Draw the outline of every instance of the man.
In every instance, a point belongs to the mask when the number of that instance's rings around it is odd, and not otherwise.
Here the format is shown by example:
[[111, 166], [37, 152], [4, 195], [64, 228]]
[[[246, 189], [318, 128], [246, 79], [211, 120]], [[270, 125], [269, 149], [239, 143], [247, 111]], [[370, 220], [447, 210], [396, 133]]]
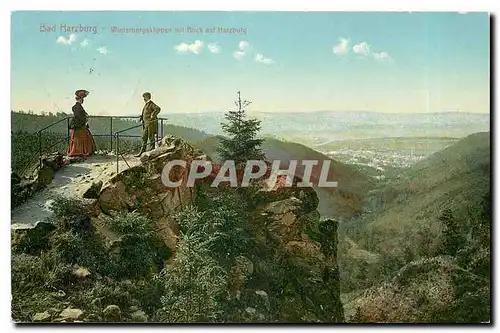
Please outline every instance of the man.
[[140, 120], [143, 124], [142, 139], [142, 147], [140, 153], [134, 156], [139, 157], [148, 150], [146, 150], [148, 139], [150, 143], [150, 150], [153, 150], [155, 147], [155, 136], [157, 132], [157, 116], [161, 109], [161, 108], [154, 103], [151, 99], [151, 93], [146, 92], [142, 95], [144, 100], [145, 104], [143, 108]]

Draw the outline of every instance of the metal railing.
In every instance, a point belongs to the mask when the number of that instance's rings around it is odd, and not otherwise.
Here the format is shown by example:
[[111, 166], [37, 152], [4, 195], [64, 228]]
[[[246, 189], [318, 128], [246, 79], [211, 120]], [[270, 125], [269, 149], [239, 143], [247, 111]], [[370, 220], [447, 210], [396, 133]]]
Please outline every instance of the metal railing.
[[[119, 131], [115, 133], [117, 151], [116, 154], [116, 172], [118, 175], [119, 171], [119, 158], [121, 157], [124, 161], [129, 169], [130, 167], [125, 157], [125, 155], [138, 150], [140, 147], [141, 149], [143, 144], [142, 142], [138, 145], [130, 149], [124, 151], [120, 150], [119, 142], [120, 134], [128, 130], [134, 129], [143, 125], [138, 125]], [[157, 132], [155, 142], [155, 146], [161, 142], [163, 138], [163, 136], [159, 137], [158, 133]], [[134, 137], [136, 136], [132, 136], [125, 135], [121, 137]]]
[[[38, 139], [38, 155], [39, 165], [41, 168], [43, 161], [43, 156], [54, 147], [59, 144], [66, 141], [69, 145], [70, 135], [70, 122], [73, 117], [69, 116], [61, 119], [49, 125], [44, 127], [36, 132]], [[120, 138], [141, 138], [141, 135], [121, 135], [121, 133], [140, 127], [142, 127], [142, 124], [136, 125], [114, 132], [113, 131], [113, 119], [139, 119], [139, 116], [88, 116], [88, 119], [99, 118], [109, 118], [109, 134], [92, 134], [93, 137], [110, 137], [110, 151], [113, 151], [113, 139], [116, 139], [115, 145], [117, 161], [117, 173], [118, 171], [119, 157], [122, 156], [126, 163], [128, 166], [128, 164], [123, 155], [131, 151], [124, 151], [120, 152], [120, 147], [119, 142]], [[50, 144], [46, 148], [42, 147], [42, 136], [44, 132], [63, 122], [66, 121], [66, 136], [62, 139]], [[164, 122], [168, 118], [158, 118], [156, 136], [156, 143], [160, 142], [164, 135]]]

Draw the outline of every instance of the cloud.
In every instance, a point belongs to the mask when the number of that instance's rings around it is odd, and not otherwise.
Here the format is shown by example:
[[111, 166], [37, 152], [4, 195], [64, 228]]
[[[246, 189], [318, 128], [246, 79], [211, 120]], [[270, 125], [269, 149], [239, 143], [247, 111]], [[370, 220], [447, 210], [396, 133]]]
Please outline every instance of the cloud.
[[238, 45], [238, 46], [241, 51], [245, 51], [249, 49], [250, 45], [250, 43], [246, 41], [240, 41]]
[[337, 55], [341, 55], [346, 54], [349, 52], [349, 40], [344, 38], [340, 38], [339, 40], [339, 44], [335, 45], [333, 48], [333, 53]]
[[388, 53], [386, 52], [380, 52], [378, 53], [374, 53], [372, 54], [374, 58], [378, 61], [390, 61], [392, 59]]
[[241, 61], [246, 55], [247, 51], [249, 51], [250, 47], [250, 43], [246, 41], [240, 41], [238, 44], [238, 50], [233, 53], [233, 55], [237, 60]]
[[366, 56], [370, 54], [370, 46], [365, 42], [360, 42], [362, 43], [353, 46], [353, 49], [354, 53], [361, 55]]
[[80, 44], [82, 48], [88, 46], [90, 44], [90, 40], [88, 39], [84, 39]]
[[210, 43], [212, 44], [208, 44], [208, 47], [211, 53], [216, 53], [214, 54], [220, 53], [221, 49], [221, 47], [216, 43]]
[[259, 53], [258, 52], [255, 56], [255, 61], [256, 61], [263, 64], [269, 65], [274, 63], [273, 59], [264, 57], [264, 55]]
[[188, 53], [190, 52], [195, 54], [199, 54], [201, 51], [203, 47], [203, 42], [197, 39], [194, 43], [190, 44], [184, 43], [184, 42], [174, 47], [175, 50], [180, 53]]
[[76, 41], [77, 37], [76, 34], [70, 34], [68, 38], [62, 37], [64, 36], [59, 36], [56, 41], [56, 43], [67, 45], [71, 45], [72, 43]]
[[235, 51], [233, 54], [234, 57], [238, 60], [242, 60], [244, 58], [245, 54], [245, 52], [241, 51]]
[[102, 46], [98, 48], [97, 51], [101, 54], [105, 55], [109, 53], [109, 51], [106, 46]]

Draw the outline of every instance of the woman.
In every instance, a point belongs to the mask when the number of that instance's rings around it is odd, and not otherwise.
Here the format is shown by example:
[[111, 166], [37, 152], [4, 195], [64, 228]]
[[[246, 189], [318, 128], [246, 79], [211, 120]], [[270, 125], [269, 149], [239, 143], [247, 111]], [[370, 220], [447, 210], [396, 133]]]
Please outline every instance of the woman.
[[92, 155], [94, 151], [94, 141], [87, 124], [87, 114], [83, 107], [84, 98], [88, 96], [89, 92], [85, 90], [79, 90], [75, 92], [76, 103], [72, 108], [74, 116], [70, 124], [70, 138], [68, 152], [68, 157], [84, 156], [85, 157]]

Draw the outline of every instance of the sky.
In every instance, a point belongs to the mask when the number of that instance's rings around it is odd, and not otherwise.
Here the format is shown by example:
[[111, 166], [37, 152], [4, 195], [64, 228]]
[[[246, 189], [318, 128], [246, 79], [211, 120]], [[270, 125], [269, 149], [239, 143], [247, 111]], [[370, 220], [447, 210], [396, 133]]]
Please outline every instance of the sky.
[[142, 111], [142, 92], [149, 91], [165, 113], [226, 111], [233, 108], [237, 90], [241, 92], [242, 98], [253, 101], [247, 110], [260, 112], [365, 111], [396, 113], [458, 112], [490, 113], [490, 25], [488, 13], [359, 12], [81, 12], [17, 11], [11, 15], [11, 109], [69, 113], [74, 102], [74, 91], [82, 88], [91, 92], [84, 105], [90, 115], [136, 115]]

